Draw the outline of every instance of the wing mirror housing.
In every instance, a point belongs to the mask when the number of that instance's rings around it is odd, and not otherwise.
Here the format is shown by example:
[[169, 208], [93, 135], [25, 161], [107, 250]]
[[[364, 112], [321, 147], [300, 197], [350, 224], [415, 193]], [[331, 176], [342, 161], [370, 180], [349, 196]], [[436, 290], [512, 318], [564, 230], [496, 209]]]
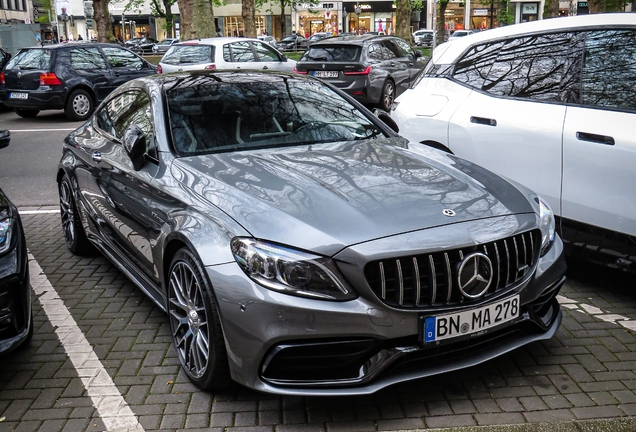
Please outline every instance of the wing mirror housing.
[[8, 130], [0, 130], [0, 148], [4, 148], [10, 145], [10, 131]]
[[132, 125], [124, 132], [123, 145], [127, 153], [133, 164], [133, 168], [137, 171], [141, 169], [145, 165], [146, 141], [146, 137], [143, 131], [136, 125]]
[[374, 112], [375, 116], [388, 126], [388, 127], [394, 131], [394, 132], [399, 133], [399, 128], [397, 124], [391, 117], [388, 113], [382, 110], [376, 109], [374, 109]]

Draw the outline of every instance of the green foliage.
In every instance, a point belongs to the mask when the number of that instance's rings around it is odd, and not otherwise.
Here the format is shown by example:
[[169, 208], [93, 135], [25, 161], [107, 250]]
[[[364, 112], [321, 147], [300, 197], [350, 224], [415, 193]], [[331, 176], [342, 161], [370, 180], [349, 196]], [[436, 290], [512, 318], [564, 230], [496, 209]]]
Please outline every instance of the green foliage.
[[51, 13], [51, 18], [55, 18], [55, 14], [51, 0], [40, 0], [38, 7], [38, 11], [39, 15], [35, 22], [42, 24], [50, 24], [49, 15], [49, 10]]
[[[514, 24], [515, 20], [514, 11], [512, 10], [508, 0], [500, 0], [500, 7], [497, 16], [498, 24], [500, 27], [506, 25]], [[557, 1], [559, 0], [554, 0]]]
[[422, 11], [424, 8], [423, 1], [421, 0], [411, 0], [411, 10], [414, 11]]

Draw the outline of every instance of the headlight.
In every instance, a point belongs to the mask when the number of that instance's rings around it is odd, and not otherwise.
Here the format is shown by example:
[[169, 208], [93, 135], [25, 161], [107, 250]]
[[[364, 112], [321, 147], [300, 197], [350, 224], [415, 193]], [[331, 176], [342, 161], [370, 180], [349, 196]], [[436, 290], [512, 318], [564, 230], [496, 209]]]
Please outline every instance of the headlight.
[[10, 217], [1, 221], [0, 222], [0, 254], [4, 253], [10, 248], [12, 235], [13, 221]]
[[293, 295], [328, 300], [351, 300], [357, 295], [336, 277], [337, 270], [332, 260], [328, 258], [284, 247], [247, 238], [234, 238], [231, 243], [232, 254], [243, 271], [253, 280], [259, 284], [273, 290]]
[[555, 219], [552, 211], [546, 202], [539, 198], [538, 200], [540, 209], [539, 213], [540, 221], [540, 228], [542, 236], [541, 243], [541, 251], [540, 256], [544, 256], [548, 252], [554, 241], [555, 237]]

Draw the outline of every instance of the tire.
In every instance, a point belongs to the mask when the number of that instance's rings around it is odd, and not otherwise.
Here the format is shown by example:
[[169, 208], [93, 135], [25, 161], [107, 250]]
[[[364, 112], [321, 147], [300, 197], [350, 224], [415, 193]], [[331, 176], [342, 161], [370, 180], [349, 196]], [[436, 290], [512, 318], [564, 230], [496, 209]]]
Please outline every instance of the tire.
[[391, 106], [395, 98], [395, 85], [392, 80], [387, 80], [383, 87], [379, 105], [380, 108], [387, 112], [390, 112]]
[[90, 255], [94, 250], [94, 248], [88, 239], [84, 230], [73, 196], [73, 189], [69, 177], [65, 174], [59, 184], [58, 188], [60, 199], [60, 204], [62, 228], [66, 244], [69, 250], [74, 254], [82, 256]]
[[73, 121], [84, 121], [88, 119], [92, 113], [94, 108], [94, 103], [92, 97], [87, 91], [80, 89], [73, 91], [68, 98], [65, 108], [65, 113], [68, 118]]
[[37, 116], [40, 110], [28, 109], [14, 108], [14, 112], [19, 116], [25, 118], [33, 118]]
[[203, 390], [217, 390], [230, 386], [231, 380], [226, 349], [215, 299], [209, 282], [199, 261], [190, 250], [185, 248], [178, 250], [171, 262], [168, 280], [168, 311], [174, 346], [183, 370], [195, 386]]

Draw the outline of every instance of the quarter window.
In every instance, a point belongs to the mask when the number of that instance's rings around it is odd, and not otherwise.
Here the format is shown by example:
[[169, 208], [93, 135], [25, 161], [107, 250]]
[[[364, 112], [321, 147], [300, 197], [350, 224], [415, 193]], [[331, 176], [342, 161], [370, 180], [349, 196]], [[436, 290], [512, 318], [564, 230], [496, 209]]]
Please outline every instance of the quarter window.
[[630, 30], [603, 30], [589, 33], [585, 43], [585, 53], [581, 87], [581, 102], [585, 105], [632, 110], [636, 110], [636, 87], [634, 83], [636, 79], [636, 31]]
[[383, 53], [381, 45], [377, 44], [370, 44], [368, 52], [368, 56], [370, 61], [378, 62], [383, 60]]

